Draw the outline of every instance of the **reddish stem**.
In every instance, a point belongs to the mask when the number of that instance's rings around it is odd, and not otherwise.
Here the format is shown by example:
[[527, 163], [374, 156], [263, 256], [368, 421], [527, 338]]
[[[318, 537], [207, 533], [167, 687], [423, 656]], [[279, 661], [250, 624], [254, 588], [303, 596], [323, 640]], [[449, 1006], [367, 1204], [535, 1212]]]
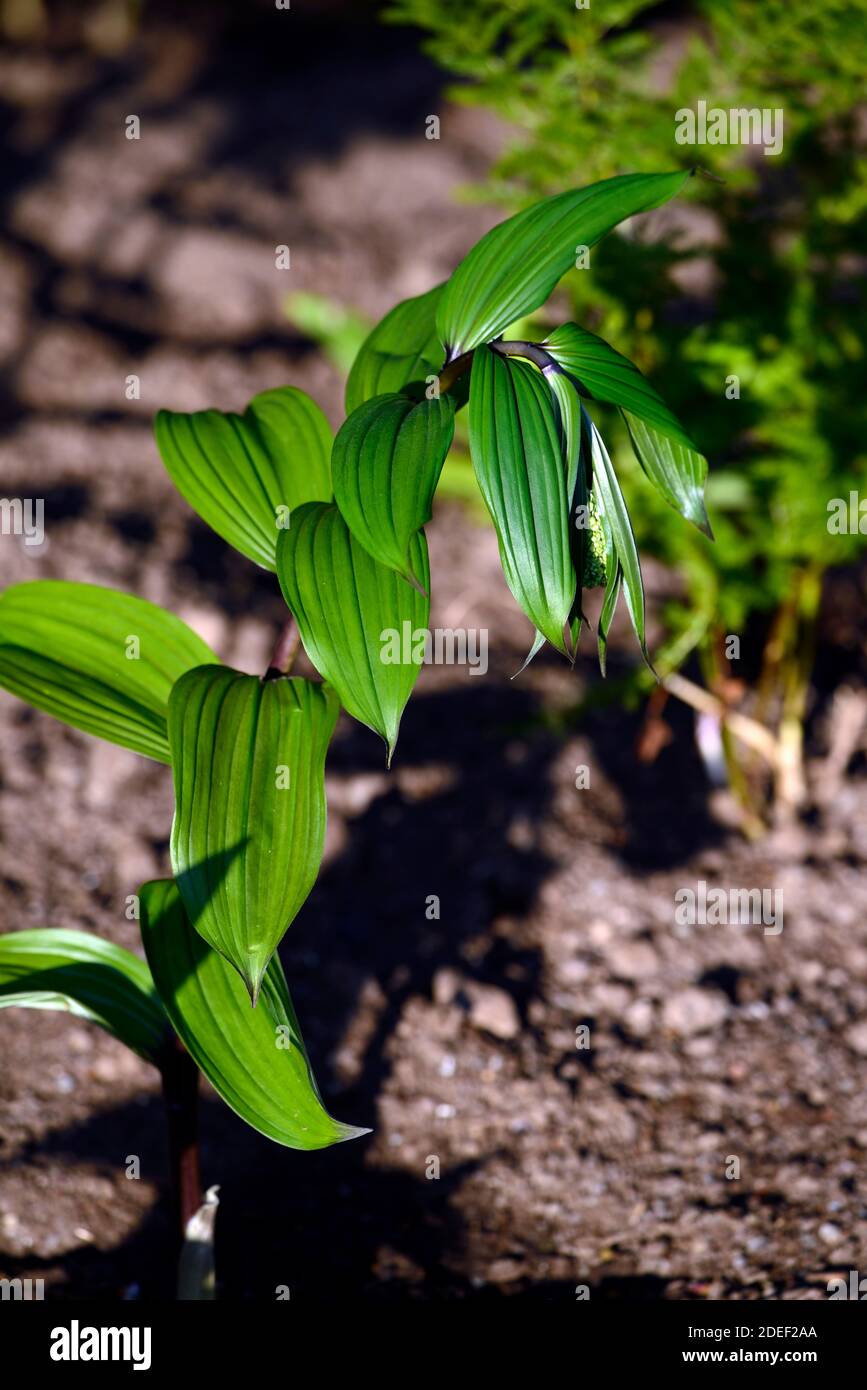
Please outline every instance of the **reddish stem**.
[[291, 669], [300, 646], [300, 633], [294, 616], [290, 614], [278, 637], [271, 655], [264, 679], [269, 680], [278, 678], [287, 674]]
[[198, 1068], [178, 1037], [173, 1033], [164, 1052], [160, 1069], [167, 1124], [174, 1225], [178, 1247], [182, 1245], [188, 1221], [202, 1205], [198, 1134]]

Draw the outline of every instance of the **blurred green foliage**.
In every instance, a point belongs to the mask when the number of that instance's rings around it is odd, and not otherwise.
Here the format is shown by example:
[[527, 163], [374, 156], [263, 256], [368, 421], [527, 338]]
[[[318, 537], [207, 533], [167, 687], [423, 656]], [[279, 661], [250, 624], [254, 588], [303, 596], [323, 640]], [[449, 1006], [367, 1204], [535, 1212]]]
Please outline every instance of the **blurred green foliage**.
[[[867, 126], [863, 109], [867, 0], [813, 4], [803, 0], [703, 0], [675, 8], [642, 0], [595, 0], [585, 9], [557, 0], [392, 0], [386, 18], [422, 27], [433, 58], [461, 80], [448, 93], [459, 101], [492, 109], [514, 128], [507, 147], [477, 196], [512, 209], [538, 196], [616, 174], [697, 164], [725, 182], [693, 180], [688, 207], [654, 213], [624, 236], [613, 235], [593, 251], [590, 271], [574, 271], [565, 285], [571, 305], [543, 320], [546, 326], [572, 316], [633, 359], [671, 405], [711, 464], [708, 507], [717, 540], [713, 546], [659, 501], [634, 464], [623, 439], [616, 453], [640, 546], [686, 575], [688, 601], [670, 605], [667, 616], [677, 658], [728, 633], [745, 633], [750, 617], [787, 607], [807, 576], [850, 560], [865, 537], [828, 534], [828, 503], [864, 483], [867, 400], [865, 369], [867, 234]], [[676, 113], [702, 100], [710, 107], [781, 108], [784, 122], [783, 148], [777, 157], [738, 145], [682, 146], [675, 141]]]

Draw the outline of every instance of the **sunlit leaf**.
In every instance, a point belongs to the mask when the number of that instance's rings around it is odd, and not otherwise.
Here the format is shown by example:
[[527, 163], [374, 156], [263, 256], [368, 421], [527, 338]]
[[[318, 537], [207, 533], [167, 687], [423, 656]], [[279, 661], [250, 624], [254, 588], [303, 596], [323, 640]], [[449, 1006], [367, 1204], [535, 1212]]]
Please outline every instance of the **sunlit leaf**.
[[412, 574], [409, 557], [415, 533], [430, 520], [433, 497], [454, 433], [454, 405], [447, 396], [417, 402], [393, 393], [372, 398], [351, 414], [336, 436], [332, 457], [335, 500], [353, 535], [374, 559], [418, 584], [420, 577]]
[[[296, 619], [306, 653], [323, 678], [333, 686], [347, 711], [379, 734], [386, 741], [389, 763], [396, 744], [400, 719], [420, 669], [429, 618], [429, 600], [390, 569], [374, 560], [353, 536], [336, 505], [311, 504], [297, 512], [290, 530], [282, 535], [278, 549], [278, 574], [285, 599]], [[410, 566], [425, 591], [429, 590], [428, 553], [423, 530], [416, 532], [410, 547]]]
[[707, 460], [689, 445], [671, 437], [631, 412], [623, 411], [635, 453], [645, 472], [667, 502], [712, 540], [713, 536], [704, 503], [704, 488], [708, 470]]
[[188, 673], [173, 689], [169, 703], [169, 727], [176, 805], [171, 840], [172, 866], [189, 916], [197, 932], [240, 972], [254, 1002], [268, 961], [314, 884], [322, 856], [326, 817], [323, 762], [339, 710], [336, 696], [320, 684], [298, 678], [263, 680], [222, 667], [204, 666]]
[[708, 462], [695, 450], [689, 437], [667, 405], [634, 364], [597, 335], [572, 323], [561, 326], [544, 343], [546, 350], [590, 398], [621, 407], [629, 429], [636, 454], [648, 476], [668, 503], [705, 533], [710, 535], [703, 495]]
[[279, 959], [275, 954], [264, 975], [258, 1007], [252, 1011], [243, 983], [235, 970], [194, 931], [187, 918], [179, 892], [171, 879], [147, 882], [140, 890], [142, 935], [148, 962], [172, 1025], [191, 1056], [223, 1100], [248, 1124], [277, 1143], [296, 1149], [315, 1150], [370, 1132], [336, 1122], [325, 1110], [308, 1058]]
[[501, 334], [509, 325], [538, 308], [548, 298], [558, 281], [575, 263], [579, 248], [590, 247], [627, 217], [656, 208], [680, 192], [690, 173], [684, 171], [662, 174], [631, 174], [609, 179], [544, 199], [493, 228], [468, 254], [448, 280], [437, 308], [437, 327], [449, 360]]
[[296, 388], [284, 387], [263, 392], [252, 399], [243, 415], [214, 409], [191, 413], [160, 410], [155, 421], [155, 436], [162, 460], [174, 483], [195, 511], [226, 541], [260, 565], [274, 571], [277, 537], [291, 522], [291, 512], [306, 501], [331, 499], [330, 468], [331, 432], [324, 414], [312, 399]]
[[177, 617], [140, 598], [90, 584], [39, 579], [9, 588], [0, 597], [0, 685], [22, 699], [72, 726], [161, 761], [170, 762], [166, 730], [168, 698], [175, 681], [192, 667], [219, 660], [207, 645]]
[[569, 375], [576, 380], [590, 398], [620, 406], [652, 424], [665, 433], [687, 445], [691, 442], [680, 424], [661, 397], [632, 362], [609, 345], [604, 339], [573, 323], [566, 323], [550, 334], [543, 344], [544, 348]]
[[158, 997], [147, 964], [123, 948], [94, 935], [66, 929], [32, 929], [0, 935], [0, 1008], [18, 1007], [67, 1012], [100, 1026], [148, 1061], [157, 1065], [169, 1035], [168, 1019]]

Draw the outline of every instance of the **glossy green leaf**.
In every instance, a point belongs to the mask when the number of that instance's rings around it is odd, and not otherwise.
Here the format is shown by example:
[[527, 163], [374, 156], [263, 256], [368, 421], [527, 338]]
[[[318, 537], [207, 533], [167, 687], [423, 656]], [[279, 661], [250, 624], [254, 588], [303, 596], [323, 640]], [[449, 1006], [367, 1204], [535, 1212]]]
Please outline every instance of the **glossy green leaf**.
[[591, 459], [593, 487], [598, 493], [622, 572], [624, 592], [628, 611], [645, 660], [651, 665], [646, 649], [645, 628], [645, 598], [639, 558], [629, 515], [616, 474], [605, 446], [593, 421], [582, 407], [582, 416]]
[[493, 228], [469, 253], [448, 280], [437, 308], [437, 327], [449, 361], [501, 334], [510, 324], [537, 309], [548, 298], [560, 278], [575, 264], [577, 248], [590, 247], [625, 218], [660, 206], [681, 191], [690, 173], [680, 171], [664, 174], [635, 174], [620, 176], [544, 199]]
[[[420, 670], [429, 618], [429, 600], [390, 569], [374, 560], [353, 536], [337, 507], [311, 504], [297, 512], [291, 529], [282, 535], [278, 549], [278, 574], [285, 599], [296, 619], [306, 653], [323, 678], [333, 686], [348, 712], [382, 736], [387, 746], [389, 764], [396, 744], [400, 719]], [[417, 532], [410, 546], [410, 565], [425, 591], [429, 590], [428, 554], [424, 531]]]
[[630, 432], [635, 452], [646, 473], [668, 503], [705, 533], [711, 535], [702, 495], [708, 469], [705, 458], [695, 450], [688, 435], [660, 396], [633, 363], [598, 336], [570, 322], [560, 327], [544, 342], [545, 349], [590, 398], [621, 407]]
[[632, 412], [624, 411], [634, 451], [644, 471], [667, 502], [712, 540], [713, 536], [705, 508], [704, 490], [708, 469], [707, 459], [689, 445], [671, 437]]
[[339, 710], [335, 694], [320, 684], [298, 678], [263, 680], [222, 667], [204, 666], [190, 672], [175, 685], [169, 703], [169, 731], [176, 802], [171, 841], [172, 866], [190, 918], [197, 931], [241, 973], [254, 1003], [269, 959], [314, 885], [321, 860], [325, 831], [324, 759]]
[[174, 881], [157, 879], [140, 888], [142, 935], [148, 962], [171, 1023], [190, 1054], [221, 1098], [248, 1124], [277, 1143], [300, 1150], [318, 1149], [370, 1132], [336, 1122], [325, 1110], [306, 1052], [279, 959], [275, 954], [264, 975], [258, 1007], [252, 1011], [240, 976], [192, 929]]
[[425, 294], [405, 300], [394, 307], [373, 329], [359, 350], [348, 377], [345, 403], [348, 416], [363, 402], [383, 393], [398, 391], [410, 382], [423, 381], [430, 375], [438, 374], [443, 362], [443, 351], [436, 328], [436, 311], [443, 289], [441, 284]]
[[190, 668], [219, 660], [207, 645], [177, 617], [140, 598], [90, 584], [38, 579], [9, 588], [0, 597], [0, 685], [22, 699], [72, 726], [166, 763], [170, 761], [166, 729], [168, 698], [174, 682]]
[[352, 533], [373, 558], [418, 585], [420, 578], [412, 573], [409, 555], [416, 532], [430, 520], [433, 497], [454, 434], [454, 405], [447, 396], [414, 403], [405, 397], [393, 393], [372, 398], [352, 413], [336, 435], [332, 456], [335, 500]]
[[590, 398], [616, 405], [632, 412], [665, 433], [687, 445], [691, 442], [680, 424], [661, 397], [632, 362], [595, 334], [573, 323], [561, 326], [545, 340], [543, 347], [568, 374], [576, 380]]
[[569, 540], [576, 585], [569, 621], [573, 652], [577, 645], [582, 615], [582, 588], [581, 579], [585, 571], [586, 535], [585, 521], [588, 505], [588, 494], [585, 462], [582, 453], [583, 439], [579, 398], [571, 380], [564, 372], [549, 366], [544, 369], [543, 374], [556, 402], [563, 457], [567, 497], [569, 501]]
[[90, 934], [64, 929], [33, 929], [0, 935], [0, 1008], [21, 1007], [67, 1012], [96, 1024], [156, 1066], [169, 1035], [169, 1024], [146, 963], [121, 947]]
[[542, 374], [526, 363], [502, 357], [485, 347], [476, 350], [472, 370], [469, 423], [471, 454], [480, 489], [496, 529], [504, 575], [514, 597], [540, 633], [559, 650], [568, 656], [563, 629], [570, 615], [577, 588], [570, 550], [569, 503], [556, 407]]
[[155, 436], [162, 460], [175, 485], [196, 512], [226, 541], [263, 567], [274, 571], [277, 539], [281, 531], [291, 524], [291, 512], [306, 501], [331, 499], [330, 469], [331, 432], [324, 414], [310, 397], [292, 386], [265, 391], [252, 399], [243, 415], [214, 409], [191, 413], [159, 411], [155, 421]]

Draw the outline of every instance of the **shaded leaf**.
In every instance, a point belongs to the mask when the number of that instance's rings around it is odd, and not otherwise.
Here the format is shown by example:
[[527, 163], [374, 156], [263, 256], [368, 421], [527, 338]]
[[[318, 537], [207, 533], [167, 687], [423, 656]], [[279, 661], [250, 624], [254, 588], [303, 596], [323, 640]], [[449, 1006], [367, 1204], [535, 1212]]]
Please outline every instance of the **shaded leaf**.
[[373, 558], [418, 585], [420, 577], [411, 573], [410, 552], [415, 533], [430, 520], [433, 497], [454, 434], [454, 405], [447, 396], [414, 403], [404, 396], [391, 393], [367, 401], [349, 416], [336, 436], [332, 456], [335, 500], [353, 535]]
[[363, 402], [383, 393], [400, 391], [407, 384], [438, 373], [443, 361], [443, 350], [439, 340], [435, 320], [436, 310], [443, 288], [441, 284], [425, 294], [405, 300], [394, 307], [373, 329], [358, 352], [347, 381], [345, 405], [348, 416]]
[[177, 617], [137, 597], [89, 584], [39, 579], [11, 587], [0, 596], [0, 684], [21, 699], [72, 726], [166, 763], [170, 761], [166, 727], [168, 699], [173, 683], [190, 668], [219, 660], [207, 645]]
[[[333, 686], [348, 712], [382, 736], [387, 746], [389, 764], [396, 744], [400, 719], [419, 672], [429, 617], [429, 600], [390, 569], [374, 560], [353, 536], [336, 505], [311, 504], [297, 512], [291, 530], [282, 534], [278, 550], [278, 574], [285, 599], [296, 619], [306, 653], [323, 678]], [[426, 592], [429, 588], [428, 552], [423, 530], [417, 532], [410, 546], [410, 565]]]
[[64, 929], [33, 929], [0, 935], [0, 1008], [22, 1007], [69, 1012], [102, 1028], [155, 1066], [169, 1035], [168, 1019], [157, 995], [147, 964], [123, 948], [90, 934]]
[[542, 374], [522, 361], [504, 358], [485, 347], [476, 350], [472, 370], [469, 424], [471, 454], [480, 489], [496, 529], [503, 572], [513, 596], [541, 634], [568, 657], [563, 633], [575, 598], [576, 582], [570, 551], [569, 504], [556, 408]]
[[142, 938], [153, 977], [175, 1031], [205, 1076], [224, 1101], [249, 1125], [279, 1144], [302, 1150], [319, 1149], [369, 1132], [334, 1121], [324, 1108], [306, 1052], [279, 959], [275, 954], [264, 975], [258, 1007], [252, 1011], [240, 976], [192, 928], [173, 880], [147, 882], [140, 890]]
[[601, 674], [606, 676], [608, 637], [616, 610], [622, 584], [622, 568], [614, 550], [613, 540], [606, 558], [608, 579], [598, 622], [597, 633], [598, 656]]
[[254, 1003], [266, 967], [280, 939], [306, 899], [316, 879], [323, 850], [326, 818], [324, 759], [339, 710], [335, 694], [319, 684], [299, 678], [264, 680], [223, 667], [203, 666], [186, 674], [174, 687], [169, 703], [169, 730], [176, 803], [171, 840], [172, 866], [188, 913], [195, 929], [241, 973]]
[[580, 400], [569, 376], [549, 365], [542, 372], [556, 400], [566, 483], [566, 494], [569, 501], [569, 543], [576, 583], [575, 593], [569, 617], [573, 652], [577, 645], [582, 613], [582, 578], [584, 574], [587, 545], [587, 530], [582, 524], [589, 504], [586, 473], [582, 450], [583, 436], [581, 426]]
[[605, 518], [622, 571], [623, 585], [628, 611], [645, 660], [652, 670], [646, 648], [645, 629], [645, 599], [639, 557], [626, 504], [612, 464], [604, 444], [593, 421], [582, 407], [582, 416], [591, 459], [593, 487], [598, 494]]
[[164, 465], [178, 489], [194, 509], [223, 539], [261, 566], [274, 571], [277, 535], [291, 523], [291, 511], [308, 501], [331, 499], [330, 468], [331, 432], [324, 414], [312, 399], [294, 387], [283, 387], [261, 393], [252, 399], [243, 415], [213, 409], [191, 413], [159, 411], [155, 421], [155, 437]]
[[501, 334], [509, 325], [538, 308], [548, 298], [560, 278], [575, 264], [577, 247], [589, 247], [626, 218], [659, 206], [680, 192], [690, 173], [683, 171], [664, 174], [635, 174], [620, 176], [544, 199], [493, 228], [467, 255], [448, 280], [437, 308], [437, 326], [441, 341], [446, 345], [448, 361]]

